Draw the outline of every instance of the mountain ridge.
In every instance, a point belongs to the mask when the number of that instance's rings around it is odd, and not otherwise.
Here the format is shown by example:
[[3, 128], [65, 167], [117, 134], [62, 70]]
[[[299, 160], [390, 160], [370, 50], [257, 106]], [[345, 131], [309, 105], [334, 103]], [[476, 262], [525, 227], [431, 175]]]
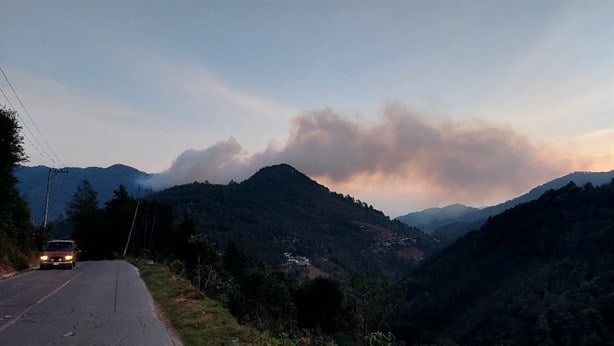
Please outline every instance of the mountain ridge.
[[[572, 181], [580, 186], [590, 183], [596, 186], [607, 184], [610, 180], [614, 179], [614, 170], [606, 172], [595, 172], [577, 171], [552, 180], [533, 188], [524, 194], [501, 203], [465, 213], [456, 217], [447, 217], [444, 215], [435, 216], [436, 221], [419, 226], [414, 222], [424, 216], [425, 211], [430, 212], [438, 208], [430, 208], [422, 211], [410, 213], [395, 218], [409, 225], [418, 227], [431, 234], [451, 241], [472, 230], [477, 229], [484, 224], [489, 217], [499, 214], [517, 205], [537, 199], [547, 191], [560, 188]], [[445, 209], [446, 207], [438, 209]]]
[[[152, 175], [123, 164], [114, 164], [105, 168], [95, 166], [83, 168], [75, 167], [67, 167], [69, 173], [57, 174], [52, 178], [48, 218], [51, 221], [59, 219], [63, 214], [67, 203], [75, 192], [78, 185], [84, 180], [88, 180], [98, 195], [99, 204], [103, 204], [113, 197], [113, 191], [122, 183], [130, 195], [138, 196], [147, 192], [138, 182]], [[40, 165], [36, 166], [20, 166], [16, 169], [15, 174], [18, 180], [17, 187], [21, 194], [25, 196], [31, 208], [33, 221], [37, 223], [42, 222], [48, 172], [50, 167]]]
[[177, 186], [153, 194], [149, 197], [171, 207], [176, 218], [186, 214], [193, 220], [198, 232], [205, 235], [221, 249], [232, 240], [251, 255], [277, 267], [288, 264], [288, 257], [307, 259], [304, 263], [330, 274], [342, 277], [356, 270], [373, 270], [390, 274], [407, 270], [417, 257], [439, 250], [438, 240], [420, 231], [393, 220], [374, 208], [349, 196], [333, 192], [287, 164], [282, 164], [262, 168], [251, 177], [240, 183], [225, 185], [198, 183]]
[[411, 212], [402, 216], [397, 217], [398, 220], [412, 226], [415, 226], [428, 233], [433, 233], [433, 231], [439, 227], [452, 222], [462, 216], [480, 209], [477, 208], [456, 203], [442, 207], [434, 207], [415, 212]]

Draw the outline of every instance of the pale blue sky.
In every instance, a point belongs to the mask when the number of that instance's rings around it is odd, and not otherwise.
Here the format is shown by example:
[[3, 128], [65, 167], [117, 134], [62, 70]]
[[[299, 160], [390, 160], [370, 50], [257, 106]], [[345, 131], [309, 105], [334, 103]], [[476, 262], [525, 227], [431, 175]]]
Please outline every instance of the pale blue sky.
[[[536, 183], [571, 170], [609, 170], [614, 168], [614, 1], [116, 1], [22, 1], [0, 0], [0, 61], [40, 130], [66, 166], [106, 166], [119, 162], [150, 172], [167, 171], [176, 157], [189, 148], [200, 152], [232, 137], [241, 149], [214, 168], [197, 166], [203, 171], [221, 172], [218, 180], [244, 179], [258, 163], [268, 164], [284, 158], [305, 172], [345, 193], [352, 193], [392, 214], [411, 209], [455, 202], [485, 204], [520, 193]], [[412, 151], [426, 142], [391, 142], [408, 148], [379, 147], [385, 159], [374, 159], [375, 169], [355, 166], [351, 174], [339, 175], [340, 168], [323, 169], [318, 154], [301, 156], [295, 145], [305, 127], [298, 126], [301, 118], [326, 109], [363, 135], [383, 124], [387, 113], [383, 110], [392, 103], [408, 108], [397, 117], [419, 116], [419, 123], [437, 129], [435, 137], [454, 137], [467, 128], [506, 128], [524, 146], [501, 144], [501, 155], [511, 150], [519, 154], [499, 166], [482, 169], [510, 172], [500, 180], [510, 182], [509, 188], [489, 188], [493, 193], [465, 191], [450, 193], [444, 187], [459, 186], [469, 176], [482, 176], [465, 170], [458, 181], [447, 170], [428, 174], [444, 177], [436, 181], [415, 172], [449, 165], [416, 164], [413, 158], [397, 158], [399, 150]], [[526, 161], [543, 163], [543, 173], [529, 174], [508, 169], [507, 163], [526, 157]], [[51, 164], [26, 141], [31, 164]], [[393, 172], [387, 169], [397, 160], [407, 160]], [[274, 148], [277, 155], [259, 155]], [[238, 169], [235, 162], [253, 162]], [[184, 179], [203, 178], [193, 172]], [[3, 80], [0, 86], [7, 93], [8, 87]], [[361, 161], [349, 154], [347, 161]]]

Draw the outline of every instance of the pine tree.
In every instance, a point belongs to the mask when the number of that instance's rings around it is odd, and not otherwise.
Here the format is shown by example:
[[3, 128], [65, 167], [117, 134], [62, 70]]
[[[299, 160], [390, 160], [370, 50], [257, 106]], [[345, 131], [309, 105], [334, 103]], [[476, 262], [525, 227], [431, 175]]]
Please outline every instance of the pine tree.
[[100, 248], [104, 241], [103, 235], [99, 231], [100, 211], [98, 205], [97, 193], [88, 181], [84, 180], [79, 185], [75, 193], [69, 202], [66, 209], [66, 215], [70, 218], [73, 223], [73, 238], [81, 249], [85, 251], [85, 257], [100, 258], [105, 258], [104, 250]]

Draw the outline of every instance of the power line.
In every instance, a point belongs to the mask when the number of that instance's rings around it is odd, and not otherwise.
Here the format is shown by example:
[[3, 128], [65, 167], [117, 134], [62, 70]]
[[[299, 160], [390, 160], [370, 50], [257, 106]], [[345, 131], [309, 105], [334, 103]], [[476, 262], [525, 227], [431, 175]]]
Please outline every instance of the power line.
[[38, 134], [40, 138], [45, 145], [43, 146], [38, 139], [38, 137], [30, 130], [25, 121], [24, 122], [22, 118], [22, 122], [28, 131], [29, 131], [36, 141], [47, 155], [51, 162], [56, 164], [58, 166], [63, 166], [61, 161], [53, 149], [49, 144], [36, 124], [32, 118], [29, 112], [20, 98], [2, 67], [0, 65], [0, 70], [16, 98], [23, 109], [27, 117], [34, 128]]
[[[44, 142], [45, 146], [39, 143], [37, 138], [32, 132], [23, 120], [22, 121], [26, 128], [33, 136], [36, 141], [40, 146], [47, 155], [46, 155], [51, 161], [53, 163], [60, 167], [63, 166], [62, 162], [51, 146], [49, 144], [32, 118], [25, 105], [17, 93], [13, 85], [4, 71], [1, 65], [0, 67], [0, 71], [4, 77], [4, 78], [11, 89], [17, 100], [23, 109], [30, 122], [34, 127], [39, 136], [42, 140]], [[4, 94], [4, 90], [2, 93], [8, 102], [8, 97]], [[9, 100], [9, 104], [14, 108]]]
[[42, 139], [47, 147], [53, 155], [53, 157], [58, 161], [56, 162], [61, 163], [61, 161], [57, 155], [55, 153], [44, 137], [36, 124], [30, 115], [30, 114], [19, 96], [7, 76], [3, 68], [0, 65], [0, 71], [4, 77], [12, 91], [19, 103], [22, 107], [28, 118], [36, 130], [38, 134]]
[[[24, 137], [26, 140], [34, 149], [40, 156], [47, 159], [51, 162], [53, 162], [51, 156], [47, 153], [42, 145], [21, 117], [18, 112], [15, 112], [21, 123], [24, 127], [27, 133]], [[11, 109], [16, 110], [16, 109], [10, 100], [7, 96], [2, 88], [0, 88], [0, 92], [4, 97], [7, 102], [11, 108]]]
[[43, 228], [47, 227], [48, 214], [48, 210], [50, 198], [50, 194], [51, 180], [55, 175], [62, 173], [66, 174], [67, 172], [68, 174], [68, 169], [64, 168], [65, 169], [55, 169], [49, 168], [48, 172], [47, 181], [47, 186], [45, 199], [44, 214]]
[[55, 161], [53, 158], [44, 147], [38, 139], [34, 132], [30, 128], [21, 116], [11, 101], [2, 88], [0, 88], [0, 91], [11, 108], [11, 109], [15, 110], [16, 115], [25, 129], [26, 131], [24, 138], [29, 142], [31, 146], [35, 149], [42, 158], [49, 160], [50, 163], [54, 163]]
[[15, 109], [15, 108], [10, 100], [7, 96], [2, 89], [1, 87], [0, 90], [0, 91], [6, 100], [9, 105], [10, 105], [11, 109]]
[[63, 190], [67, 177], [67, 174], [63, 174], [58, 176], [58, 178], [55, 183], [53, 182], [52, 181], [51, 187], [50, 200], [49, 204], [54, 207], [56, 203]]

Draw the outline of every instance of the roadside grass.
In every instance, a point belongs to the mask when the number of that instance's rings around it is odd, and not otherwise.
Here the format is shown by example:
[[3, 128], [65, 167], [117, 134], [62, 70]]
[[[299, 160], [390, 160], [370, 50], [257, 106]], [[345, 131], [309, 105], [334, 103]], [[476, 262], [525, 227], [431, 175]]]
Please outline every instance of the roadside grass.
[[200, 292], [185, 278], [175, 274], [165, 264], [153, 264], [145, 260], [133, 258], [129, 261], [137, 267], [152, 296], [185, 345], [294, 345], [290, 340], [278, 340], [252, 327], [242, 325], [218, 302], [208, 298]]
[[36, 252], [29, 252], [25, 253], [17, 246], [11, 243], [4, 244], [0, 243], [0, 274], [7, 273], [13, 271], [20, 271], [29, 268], [36, 260]]

